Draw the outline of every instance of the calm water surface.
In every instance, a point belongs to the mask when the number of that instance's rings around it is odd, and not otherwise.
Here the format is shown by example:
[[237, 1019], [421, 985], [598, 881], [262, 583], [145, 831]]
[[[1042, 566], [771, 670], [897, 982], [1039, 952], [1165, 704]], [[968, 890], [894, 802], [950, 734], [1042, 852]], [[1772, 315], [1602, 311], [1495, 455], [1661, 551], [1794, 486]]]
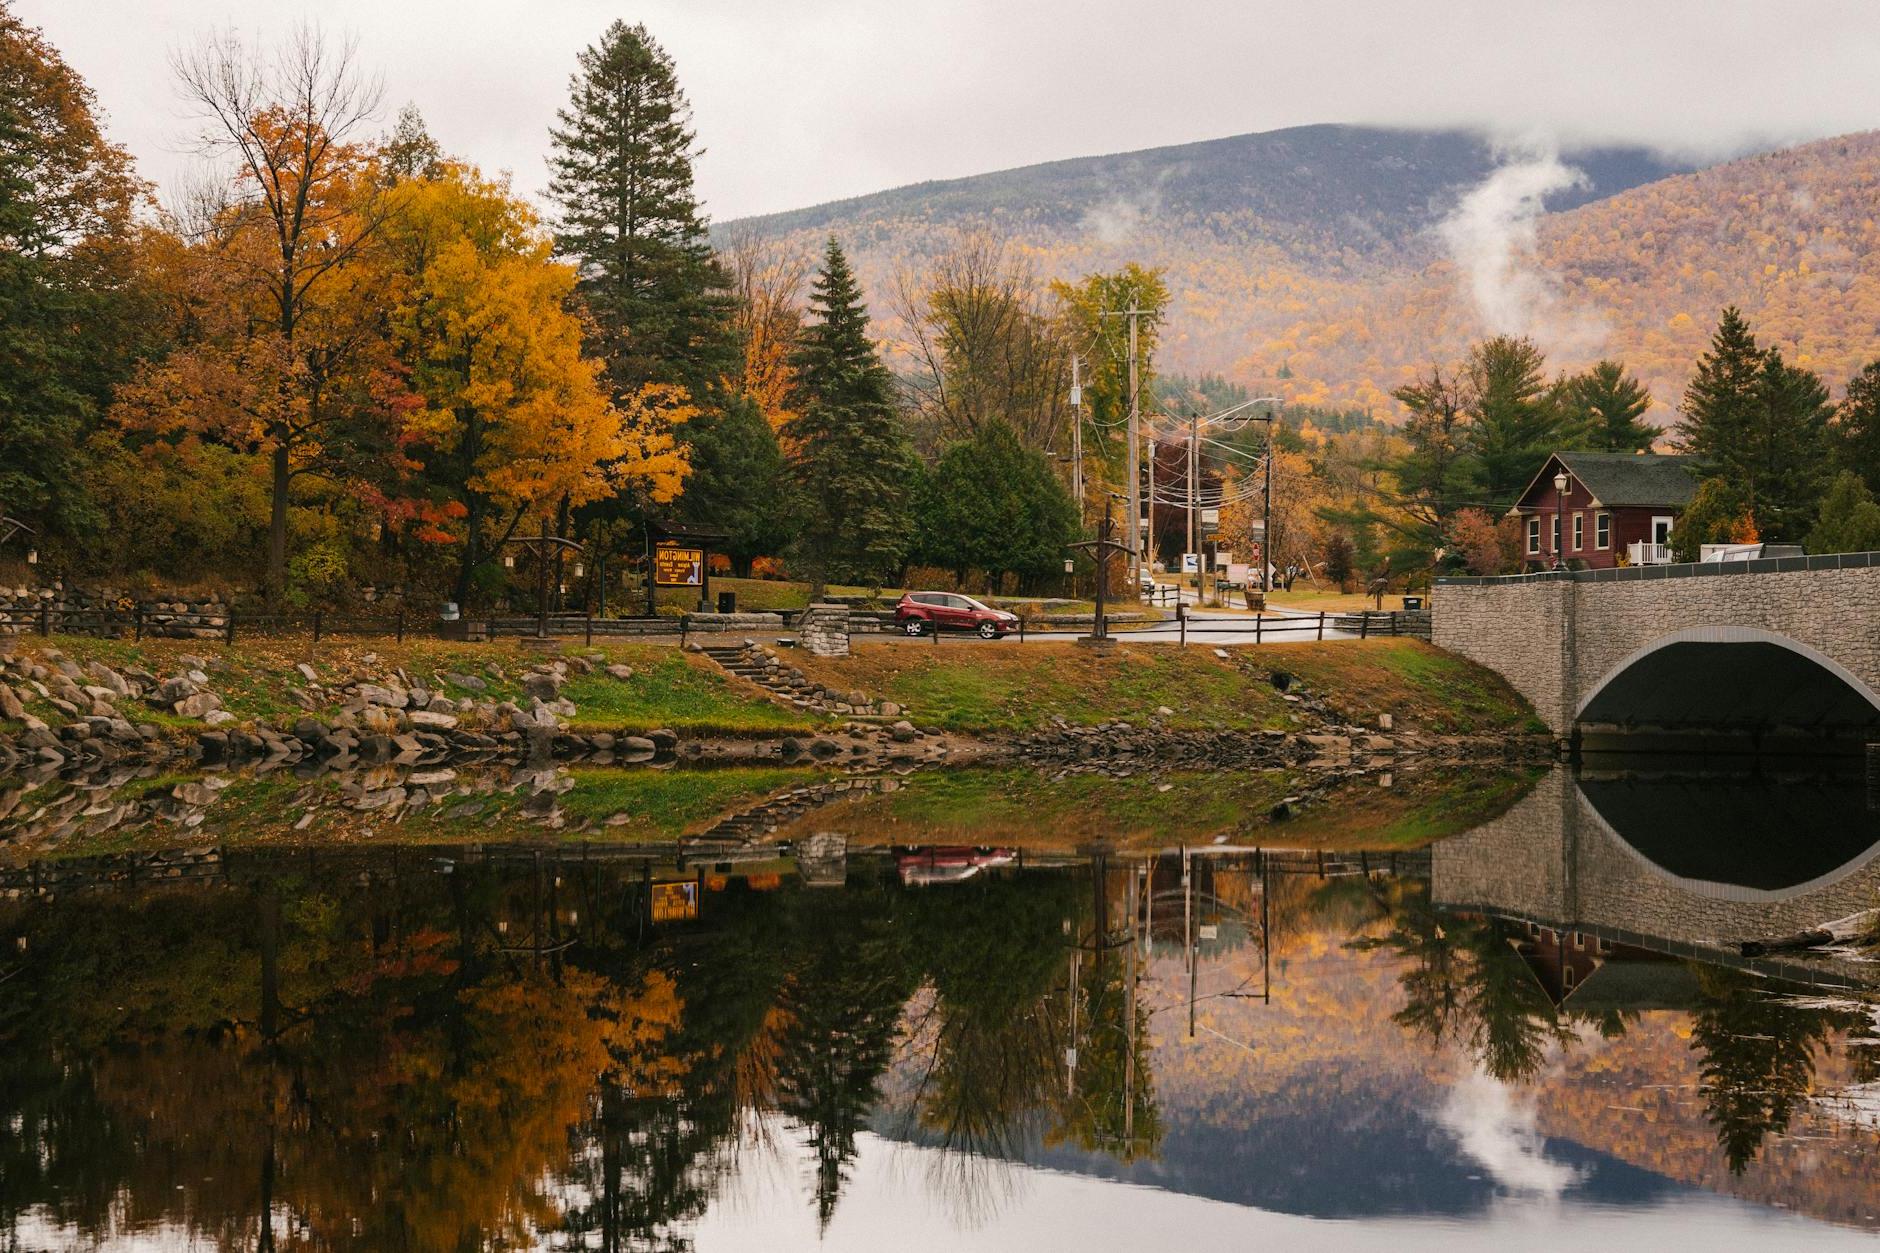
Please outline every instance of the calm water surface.
[[1847, 957], [1738, 958], [1733, 944], [1852, 914], [1880, 900], [1880, 826], [1861, 787], [1829, 778], [1549, 773], [1503, 813], [1428, 846], [1368, 853], [1224, 846], [1028, 850], [933, 841], [899, 820], [890, 847], [865, 848], [879, 796], [813, 811], [788, 848], [687, 854], [680, 847], [457, 850], [374, 841], [144, 862], [104, 856], [0, 876], [0, 1249], [316, 1249], [1079, 1250], [1193, 1248], [1807, 1248], [1867, 1247], [1880, 1223], [1880, 1038], [1868, 989], [1880, 967]]

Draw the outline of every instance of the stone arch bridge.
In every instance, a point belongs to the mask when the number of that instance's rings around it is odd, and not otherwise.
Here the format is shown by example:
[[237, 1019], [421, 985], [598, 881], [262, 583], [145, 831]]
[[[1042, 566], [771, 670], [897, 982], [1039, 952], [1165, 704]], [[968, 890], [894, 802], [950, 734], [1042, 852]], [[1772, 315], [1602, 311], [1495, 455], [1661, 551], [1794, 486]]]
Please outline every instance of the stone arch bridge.
[[1718, 735], [1749, 736], [1762, 743], [1851, 743], [1880, 738], [1880, 552], [1482, 578], [1441, 578], [1433, 602], [1433, 641], [1504, 675], [1557, 736], [1596, 743], [1609, 736], [1660, 736], [1693, 748]]

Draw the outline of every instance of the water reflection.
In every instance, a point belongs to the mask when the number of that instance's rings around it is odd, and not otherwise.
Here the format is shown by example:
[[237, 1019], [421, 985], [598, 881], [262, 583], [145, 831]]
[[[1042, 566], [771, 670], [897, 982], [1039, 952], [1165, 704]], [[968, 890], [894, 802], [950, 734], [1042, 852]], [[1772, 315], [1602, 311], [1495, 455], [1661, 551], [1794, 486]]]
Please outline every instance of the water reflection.
[[[1733, 898], [1651, 863], [1588, 789], [1558, 773], [1501, 816], [1425, 852], [1088, 848], [1072, 853], [863, 849], [839, 838], [750, 853], [623, 846], [458, 851], [429, 847], [229, 851], [168, 860], [100, 859], [11, 885], [0, 903], [0, 1230], [20, 1247], [203, 1243], [233, 1248], [794, 1247], [784, 1230], [879, 1247], [901, 1235], [882, 1204], [890, 1160], [903, 1161], [953, 1230], [1014, 1246], [1065, 1175], [1152, 1187], [1079, 1194], [1082, 1205], [1145, 1208], [1177, 1195], [1377, 1227], [1403, 1215], [1446, 1216], [1455, 1238], [1490, 1234], [1511, 1199], [1543, 1199], [1568, 1215], [1692, 1211], [1729, 1238], [1767, 1238], [1773, 1217], [1722, 1195], [1867, 1227], [1880, 1203], [1861, 1102], [1880, 1044], [1857, 966], [1802, 957], [1749, 962], [1718, 942], [1828, 916], [1874, 887], [1857, 855], [1780, 900]], [[976, 870], [954, 882], [905, 871], [957, 862]]]

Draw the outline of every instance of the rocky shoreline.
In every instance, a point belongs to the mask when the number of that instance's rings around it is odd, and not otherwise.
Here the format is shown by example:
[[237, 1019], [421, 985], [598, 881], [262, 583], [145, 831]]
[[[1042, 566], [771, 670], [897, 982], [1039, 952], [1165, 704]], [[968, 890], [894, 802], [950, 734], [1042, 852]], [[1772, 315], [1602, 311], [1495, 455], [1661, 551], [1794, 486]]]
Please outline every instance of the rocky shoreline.
[[[1061, 770], [1167, 767], [1247, 768], [1414, 756], [1454, 760], [1545, 760], [1554, 750], [1544, 737], [1433, 736], [1392, 730], [1388, 716], [1377, 729], [1346, 725], [1312, 694], [1287, 694], [1306, 723], [1299, 730], [1201, 730], [1163, 724], [1174, 711], [1160, 708], [1146, 721], [1074, 725], [1060, 718], [1031, 733], [977, 738], [921, 729], [896, 706], [855, 694], [819, 690], [774, 653], [746, 641], [738, 650], [736, 674], [781, 703], [840, 719], [811, 734], [684, 736], [668, 728], [608, 730], [570, 727], [579, 710], [561, 692], [570, 676], [601, 673], [625, 683], [634, 672], [597, 654], [543, 657], [512, 676], [490, 661], [484, 672], [416, 677], [397, 667], [326, 683], [303, 661], [279, 694], [302, 713], [290, 719], [241, 718], [224, 707], [209, 658], [181, 655], [166, 676], [134, 666], [77, 661], [52, 648], [35, 655], [0, 653], [0, 718], [20, 729], [0, 731], [0, 772], [86, 770], [118, 764], [190, 763], [208, 766], [314, 762], [339, 770], [355, 766], [578, 762], [600, 765], [655, 762], [828, 764], [854, 769], [953, 762], [1024, 762]], [[521, 700], [444, 695], [440, 687], [479, 694], [498, 679], [521, 687]], [[65, 718], [56, 727], [29, 712], [22, 697], [36, 697]]]

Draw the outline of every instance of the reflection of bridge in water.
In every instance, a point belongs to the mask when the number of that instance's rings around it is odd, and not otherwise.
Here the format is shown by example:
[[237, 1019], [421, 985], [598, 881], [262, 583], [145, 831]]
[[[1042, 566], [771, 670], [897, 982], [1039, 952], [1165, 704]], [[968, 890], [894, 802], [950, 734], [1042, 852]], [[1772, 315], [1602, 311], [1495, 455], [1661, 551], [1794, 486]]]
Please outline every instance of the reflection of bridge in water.
[[1770, 778], [1585, 776], [1557, 768], [1508, 812], [1472, 831], [1437, 844], [1432, 851], [1432, 898], [1441, 907], [1538, 923], [1560, 933], [1718, 964], [1748, 966], [1804, 981], [1880, 985], [1880, 967], [1799, 959], [1748, 961], [1735, 956], [1739, 942], [1799, 932], [1880, 905], [1880, 820], [1868, 810], [1858, 782]]

